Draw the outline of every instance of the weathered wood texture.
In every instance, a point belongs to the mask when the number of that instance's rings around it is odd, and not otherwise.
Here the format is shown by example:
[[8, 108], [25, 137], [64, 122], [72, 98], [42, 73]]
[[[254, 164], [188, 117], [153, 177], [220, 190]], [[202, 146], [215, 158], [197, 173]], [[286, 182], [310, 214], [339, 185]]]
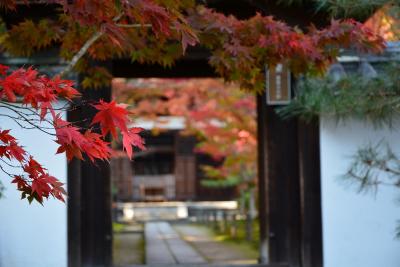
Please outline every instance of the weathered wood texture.
[[268, 193], [266, 179], [267, 175], [266, 170], [266, 157], [265, 152], [267, 151], [266, 142], [264, 137], [266, 132], [266, 109], [265, 100], [266, 95], [265, 94], [261, 95], [257, 95], [257, 124], [258, 146], [258, 179], [259, 213], [260, 233], [259, 262], [262, 264], [269, 262], [268, 240], [268, 227], [267, 202], [268, 204], [267, 191]]
[[296, 119], [281, 119], [275, 112], [276, 107], [266, 105], [265, 94], [257, 97], [258, 113], [259, 161], [260, 239], [261, 243], [260, 250], [260, 263], [286, 263], [290, 266], [315, 267], [322, 266], [322, 240], [321, 217], [320, 174], [319, 147], [319, 127], [317, 122], [307, 124]]
[[[68, 187], [69, 191], [68, 214], [68, 255], [69, 267], [108, 266], [112, 265], [112, 232], [111, 209], [111, 194], [110, 167], [108, 162], [96, 161], [94, 165], [88, 158], [82, 162], [70, 161], [68, 169]], [[111, 96], [111, 87], [95, 90], [89, 89], [81, 90], [82, 97], [76, 108], [69, 112], [68, 117], [70, 120], [79, 121], [81, 126], [87, 127], [95, 113], [94, 107], [87, 104], [101, 99], [110, 100]]]
[[[68, 163], [68, 175], [67, 188], [68, 192], [67, 209], [68, 249], [68, 267], [80, 267], [81, 261], [81, 215], [81, 187], [80, 189], [81, 181], [81, 165], [79, 160], [75, 159]], [[67, 118], [72, 120], [71, 116]]]
[[301, 221], [300, 214], [300, 184], [298, 164], [297, 120], [290, 120], [282, 121], [280, 117], [275, 113], [275, 108], [271, 106], [267, 106], [265, 110], [266, 114], [266, 131], [264, 136], [266, 144], [265, 158], [266, 190], [265, 200], [267, 207], [267, 221], [265, 222], [268, 226], [268, 239], [269, 259], [271, 263], [289, 263], [289, 265], [295, 267], [300, 266], [300, 225]]
[[[108, 162], [102, 162], [98, 161], [94, 164], [87, 160], [81, 163], [81, 192], [82, 196], [81, 201], [81, 234], [82, 242], [81, 246], [82, 252], [82, 266], [109, 266], [112, 262], [112, 231], [111, 208], [111, 190], [110, 167]], [[101, 99], [110, 101], [111, 95], [111, 88], [103, 88], [100, 90], [83, 90], [83, 100], [95, 101]], [[92, 118], [95, 114], [92, 107], [86, 106], [82, 111], [82, 118]]]
[[110, 160], [111, 175], [112, 181], [116, 188], [117, 192], [113, 197], [117, 199], [115, 200], [122, 201], [130, 201], [132, 198], [134, 185], [133, 187], [133, 178], [132, 180], [133, 175], [132, 162], [127, 156], [121, 156], [119, 157], [115, 157]]
[[177, 132], [175, 136], [175, 167], [176, 189], [176, 198], [178, 199], [193, 200], [196, 196], [196, 157], [193, 151], [196, 144], [196, 138], [192, 136], [182, 136]]
[[301, 200], [302, 222], [302, 267], [323, 267], [322, 235], [321, 192], [320, 165], [320, 150], [319, 127], [318, 121], [307, 123], [299, 121], [298, 130], [299, 156], [301, 187]]

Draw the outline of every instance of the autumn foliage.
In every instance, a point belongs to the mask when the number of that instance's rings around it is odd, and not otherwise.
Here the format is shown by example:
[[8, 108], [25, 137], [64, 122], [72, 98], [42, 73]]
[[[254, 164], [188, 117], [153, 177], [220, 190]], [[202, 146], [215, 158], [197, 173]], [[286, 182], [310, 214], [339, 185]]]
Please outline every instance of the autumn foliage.
[[[2, 108], [14, 114], [12, 118], [24, 127], [40, 129], [54, 137], [59, 147], [57, 153], [65, 153], [68, 159], [106, 160], [113, 154], [105, 137], [109, 134], [116, 138], [121, 134], [123, 146], [129, 157], [133, 157], [132, 145], [143, 149], [143, 141], [139, 135], [141, 129], [128, 127], [130, 121], [126, 107], [115, 102], [89, 103], [98, 111], [89, 128], [84, 129], [63, 119], [53, 105], [57, 101], [63, 99], [70, 101], [80, 95], [72, 86], [72, 82], [61, 78], [72, 69], [82, 75], [81, 85], [85, 88], [99, 88], [110, 82], [112, 76], [107, 69], [97, 65], [93, 66], [92, 62], [124, 57], [142, 63], [155, 63], [170, 66], [183, 55], [189, 46], [200, 45], [208, 49], [211, 54], [209, 61], [219, 75], [228, 81], [237, 81], [240, 87], [260, 92], [264, 87], [264, 70], [266, 65], [272, 66], [278, 63], [287, 63], [295, 74], [306, 72], [322, 73], [338, 54], [341, 48], [352, 48], [365, 52], [378, 52], [383, 50], [384, 42], [382, 38], [360, 23], [353, 20], [334, 21], [324, 29], [309, 28], [306, 32], [270, 17], [259, 14], [241, 21], [233, 16], [227, 16], [191, 0], [118, 0], [114, 1], [92, 0], [51, 0], [39, 2], [54, 13], [43, 17], [29, 18], [26, 13], [15, 20], [4, 17], [0, 20], [0, 51], [8, 54], [27, 57], [44, 50], [57, 47], [61, 58], [67, 62], [67, 66], [58, 76], [51, 78], [39, 75], [33, 68], [21, 69], [6, 73], [7, 67], [1, 66], [0, 96]], [[0, 167], [11, 177], [24, 197], [41, 202], [50, 195], [62, 200], [65, 193], [60, 182], [50, 175], [18, 142], [8, 129], [1, 129]], [[0, 0], [0, 7], [8, 12], [18, 13], [19, 5], [34, 5], [33, 1]], [[247, 138], [246, 133], [232, 129], [232, 136], [239, 142]], [[204, 111], [199, 110], [192, 117], [202, 121]], [[10, 169], [21, 169], [23, 174], [14, 174]], [[50, 126], [50, 130], [41, 127], [42, 123]], [[207, 127], [217, 134], [218, 128]], [[27, 118], [25, 112], [35, 119]]]
[[209, 63], [214, 66], [218, 73], [227, 80], [240, 82], [240, 87], [258, 91], [262, 91], [264, 87], [264, 71], [265, 65], [274, 66], [279, 63], [286, 63], [294, 74], [309, 72], [316, 74], [322, 74], [330, 64], [335, 61], [341, 48], [350, 48], [357, 51], [374, 53], [381, 52], [384, 47], [384, 40], [378, 35], [361, 23], [351, 19], [339, 21], [333, 19], [328, 27], [322, 29], [318, 29], [311, 25], [306, 33], [297, 27], [292, 27], [280, 21], [275, 20], [272, 16], [264, 16], [257, 14], [253, 17], [246, 20], [240, 20], [232, 16], [226, 16], [207, 8], [198, 8], [193, 20], [200, 34], [200, 41], [205, 44], [213, 51]]
[[196, 151], [207, 155], [222, 163], [218, 166], [202, 166], [204, 172], [213, 184], [222, 186], [237, 185], [242, 188], [255, 183], [257, 165], [257, 135], [255, 94], [240, 90], [237, 84], [231, 83], [224, 83], [222, 79], [203, 78], [191, 79], [153, 79], [113, 79], [113, 90], [116, 99], [130, 104], [130, 110], [133, 116], [155, 121], [159, 128], [152, 129], [156, 133], [162, 130], [166, 116], [178, 116], [183, 118], [185, 122], [185, 127], [180, 134], [188, 134], [196, 136], [198, 141]]
[[[53, 0], [47, 2], [61, 7], [61, 11], [50, 17], [46, 17], [39, 20], [26, 19], [8, 27], [7, 31], [0, 35], [0, 44], [6, 51], [16, 55], [30, 56], [36, 52], [56, 45], [60, 46], [60, 56], [68, 61], [74, 62], [75, 57], [84, 47], [85, 52], [74, 65], [75, 70], [85, 74], [83, 85], [87, 87], [98, 87], [110, 81], [111, 76], [105, 68], [88, 64], [89, 60], [103, 60], [122, 57], [142, 63], [156, 63], [171, 67], [176, 60], [183, 55], [187, 47], [198, 44], [209, 49], [211, 53], [210, 63], [221, 76], [228, 80], [238, 81], [241, 87], [258, 90], [262, 89], [264, 69], [265, 65], [274, 65], [285, 61], [295, 73], [311, 72], [322, 73], [338, 54], [341, 48], [352, 48], [366, 52], [381, 52], [385, 44], [383, 39], [361, 23], [353, 20], [335, 20], [323, 30], [312, 26], [305, 30], [290, 26], [270, 16], [265, 16], [259, 13], [248, 19], [240, 20], [233, 16], [227, 16], [190, 0], [171, 1], [167, 0], [156, 1], [148, 0], [110, 1], [88, 0], [82, 1]], [[8, 0], [2, 5], [18, 10], [14, 0]]]
[[[98, 111], [91, 124], [92, 128], [83, 129], [63, 119], [59, 108], [54, 107], [55, 102], [65, 100], [70, 102], [75, 98], [79, 97], [79, 92], [72, 87], [73, 83], [68, 80], [62, 80], [58, 76], [52, 79], [42, 75], [32, 68], [25, 69], [21, 68], [7, 74], [7, 67], [0, 65], [1, 74], [0, 87], [0, 108], [4, 111], [1, 115], [12, 119], [24, 129], [37, 129], [51, 136], [55, 136], [55, 141], [59, 146], [55, 153], [66, 153], [68, 161], [75, 157], [84, 161], [84, 154], [90, 161], [101, 160], [108, 160], [112, 154], [109, 144], [105, 139], [110, 132], [114, 138], [118, 138], [118, 131], [122, 134], [124, 147], [129, 157], [132, 157], [132, 146], [143, 148], [143, 141], [139, 135], [141, 128], [127, 128], [130, 122], [129, 113], [124, 105], [119, 105], [113, 101], [109, 103], [101, 101], [92, 105]], [[30, 202], [35, 199], [42, 204], [44, 198], [51, 196], [63, 201], [66, 194], [62, 183], [50, 174], [46, 170], [17, 140], [9, 129], [0, 129], [0, 167], [3, 172], [13, 178], [12, 183], [15, 183], [23, 198], [27, 198]], [[101, 129], [100, 134], [96, 130], [96, 126]], [[67, 106], [61, 111], [66, 111]]]

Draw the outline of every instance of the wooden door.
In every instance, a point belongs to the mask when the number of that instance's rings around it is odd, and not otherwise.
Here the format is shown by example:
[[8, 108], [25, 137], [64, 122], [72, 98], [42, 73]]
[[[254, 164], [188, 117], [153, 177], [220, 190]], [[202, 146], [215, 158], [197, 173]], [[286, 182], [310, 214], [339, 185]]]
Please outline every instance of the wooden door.
[[195, 198], [196, 186], [196, 158], [193, 150], [196, 142], [195, 137], [191, 136], [182, 136], [177, 133], [175, 139], [175, 164], [176, 198], [180, 200], [191, 200]]

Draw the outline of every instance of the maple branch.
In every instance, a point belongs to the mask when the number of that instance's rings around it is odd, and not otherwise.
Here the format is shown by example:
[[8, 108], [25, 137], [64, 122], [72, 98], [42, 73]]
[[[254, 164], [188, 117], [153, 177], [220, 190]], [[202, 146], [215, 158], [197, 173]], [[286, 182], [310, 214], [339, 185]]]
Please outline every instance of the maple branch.
[[0, 157], [0, 161], [1, 161], [7, 165], [8, 166], [14, 168], [21, 168], [21, 166], [15, 165], [12, 164], [8, 162], [1, 158]]
[[[100, 37], [104, 35], [104, 31], [96, 31], [85, 43], [79, 51], [73, 57], [66, 67], [60, 72], [57, 74], [61, 77], [62, 77], [67, 73], [71, 71], [72, 69], [82, 57], [86, 54], [87, 50], [91, 47], [93, 43], [97, 41]], [[115, 25], [121, 28], [152, 28], [152, 24], [117, 24]], [[176, 29], [175, 27], [171, 27], [171, 29]], [[119, 20], [119, 17], [115, 18]]]
[[1, 104], [17, 109], [19, 109], [29, 111], [32, 113], [28, 113], [20, 111], [19, 113], [23, 114], [27, 116], [31, 116], [35, 115], [39, 116], [39, 114], [34, 112], [32, 108], [21, 106], [23, 105], [15, 104], [11, 103], [7, 101], [0, 101], [0, 105]]
[[31, 125], [35, 128], [49, 135], [56, 136], [56, 134], [51, 133], [43, 129], [43, 127], [37, 125], [31, 122], [31, 120], [27, 118], [18, 111], [14, 109], [9, 106], [6, 106], [0, 105], [0, 107], [6, 108], [12, 111], [20, 116], [21, 117], [14, 117], [10, 115], [4, 114], [0, 114], [0, 116], [8, 117], [12, 119], [22, 128], [31, 129], [29, 128], [25, 128], [27, 127], [22, 125], [17, 121], [20, 120], [24, 121], [27, 123]]
[[0, 163], [0, 170], [6, 174], [7, 176], [12, 177], [16, 175], [14, 174], [12, 174], [6, 171]]
[[153, 26], [150, 24], [117, 24], [115, 25], [121, 28], [150, 28]]
[[[104, 31], [99, 30], [94, 33], [85, 43], [78, 52], [78, 53], [74, 55], [70, 62], [68, 64], [58, 75], [62, 77], [67, 73], [71, 71], [72, 69], [77, 63], [85, 54], [92, 44], [97, 41], [100, 37], [104, 35]], [[112, 19], [115, 23], [116, 22], [123, 16], [123, 13], [120, 13], [119, 15]]]
[[[116, 24], [117, 27], [124, 28], [151, 28], [154, 26], [151, 24]], [[168, 27], [172, 30], [176, 30], [177, 28], [174, 26], [173, 26]]]
[[55, 111], [66, 111], [70, 110], [69, 106], [70, 104], [68, 101], [67, 103], [62, 106], [63, 107], [55, 108], [53, 107], [52, 109]]
[[72, 69], [77, 63], [85, 54], [92, 44], [98, 40], [104, 33], [103, 31], [96, 31], [86, 42], [81, 48], [78, 52], [79, 53], [75, 54], [71, 60], [65, 68], [60, 72], [57, 74], [61, 77], [72, 70]]
[[[14, 122], [20, 126], [20, 128], [26, 129], [28, 130], [37, 129], [39, 127], [42, 129], [52, 130], [55, 128], [50, 127], [40, 126], [30, 126], [32, 127], [26, 126], [21, 124], [18, 120], [23, 121], [25, 121], [26, 120], [21, 117], [14, 117], [10, 115], [2, 114], [0, 114], [0, 116], [6, 117], [11, 119], [15, 121]], [[34, 120], [37, 121], [39, 120]], [[32, 123], [31, 125], [33, 125]], [[48, 134], [50, 134], [49, 132]]]
[[[11, 103], [4, 101], [0, 101], [0, 104], [6, 105], [4, 107], [6, 106], [11, 108], [8, 109], [11, 110], [21, 116], [21, 114], [27, 116], [27, 117], [34, 116], [41, 117], [41, 116], [36, 110], [29, 107], [25, 107], [20, 105], [15, 105]], [[29, 121], [37, 121], [42, 122], [42, 121], [46, 122], [51, 125], [53, 125], [53, 122], [45, 118], [38, 120], [40, 119], [35, 119], [29, 118]], [[27, 110], [25, 111], [30, 111], [30, 113], [19, 111], [18, 110], [18, 109]]]

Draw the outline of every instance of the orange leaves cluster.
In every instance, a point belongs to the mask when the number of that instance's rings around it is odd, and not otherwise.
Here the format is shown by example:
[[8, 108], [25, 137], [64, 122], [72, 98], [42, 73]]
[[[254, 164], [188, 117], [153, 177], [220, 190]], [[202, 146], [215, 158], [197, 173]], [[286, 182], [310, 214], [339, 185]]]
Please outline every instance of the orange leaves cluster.
[[272, 17], [258, 14], [248, 20], [239, 20], [232, 16], [226, 16], [206, 8], [199, 8], [197, 13], [192, 15], [197, 23], [193, 26], [201, 33], [200, 37], [201, 41], [211, 48], [213, 55], [210, 62], [225, 79], [239, 81], [242, 87], [252, 89], [261, 90], [264, 82], [264, 69], [266, 65], [272, 66], [283, 62], [287, 63], [295, 74], [309, 72], [322, 73], [331, 62], [337, 58], [340, 48], [352, 48], [364, 52], [381, 52], [385, 45], [383, 39], [371, 30], [360, 23], [353, 20], [334, 21], [327, 27], [321, 30], [311, 27], [306, 33], [297, 28], [291, 27], [284, 23], [276, 20]]
[[[76, 53], [95, 31], [102, 31], [105, 37], [101, 43], [97, 45], [98, 53], [91, 48], [91, 56], [95, 58], [114, 55], [123, 51], [127, 55], [138, 50], [138, 45], [149, 43], [144, 38], [149, 38], [148, 29], [155, 35], [158, 41], [164, 44], [167, 39], [179, 40], [184, 51], [188, 45], [195, 45], [198, 41], [197, 36], [181, 13], [183, 8], [186, 4], [179, 1], [175, 2], [148, 0], [110, 1], [98, 0], [78, 0], [74, 1], [64, 0], [50, 0], [46, 3], [60, 5], [62, 9], [59, 19], [45, 18], [36, 23], [28, 19], [14, 26], [7, 37], [11, 42], [5, 42], [8, 49], [18, 54], [28, 51], [32, 53], [35, 49], [40, 49], [47, 46], [53, 42], [60, 42], [62, 49], [61, 54], [67, 56], [70, 52]], [[8, 7], [16, 7], [15, 0], [9, 0]], [[11, 45], [16, 44], [17, 49]], [[25, 38], [25, 42], [20, 41]]]
[[102, 30], [109, 34], [116, 44], [122, 44], [126, 37], [126, 32], [123, 27], [119, 27], [116, 22], [124, 24], [128, 24], [128, 22], [136, 23], [144, 25], [149, 23], [155, 33], [167, 36], [171, 34], [171, 30], [172, 26], [180, 26], [184, 21], [179, 21], [176, 15], [168, 9], [174, 7], [166, 7], [155, 1], [151, 0], [110, 1], [90, 0], [78, 0], [74, 1], [60, 0], [53, 0], [52, 2], [62, 5], [65, 12], [81, 25], [88, 26], [100, 26]]
[[[63, 80], [58, 77], [51, 79], [42, 75], [32, 68], [25, 69], [21, 68], [7, 74], [7, 67], [0, 65], [0, 106], [14, 115], [8, 117], [14, 119], [23, 129], [25, 124], [30, 126], [26, 128], [34, 128], [56, 137], [55, 141], [59, 146], [56, 153], [66, 153], [67, 159], [77, 158], [83, 160], [85, 155], [93, 162], [97, 160], [108, 160], [113, 152], [105, 139], [110, 132], [114, 138], [118, 138], [118, 130], [122, 133], [125, 150], [131, 159], [133, 146], [144, 149], [144, 143], [139, 134], [143, 129], [137, 128], [127, 128], [130, 122], [129, 113], [124, 105], [119, 105], [113, 101], [109, 103], [102, 101], [93, 105], [98, 112], [92, 120], [91, 126], [100, 128], [102, 133], [97, 133], [95, 128], [83, 129], [63, 119], [59, 109], [53, 106], [58, 100], [66, 100], [70, 101], [80, 95], [78, 91], [73, 88], [73, 81]], [[51, 196], [63, 201], [66, 194], [62, 183], [48, 173], [46, 169], [32, 157], [30, 153], [26, 151], [10, 133], [9, 129], [0, 129], [0, 169], [7, 175], [13, 177], [13, 182], [21, 192], [22, 198], [27, 198], [31, 203], [34, 199], [42, 204], [44, 198]], [[16, 175], [13, 170], [18, 171]], [[18, 101], [22, 103], [14, 103]]]
[[[56, 43], [60, 43], [60, 55], [69, 61], [95, 33], [101, 32], [102, 36], [88, 49], [88, 53], [80, 61], [75, 69], [86, 74], [84, 86], [94, 85], [99, 87], [110, 81], [110, 75], [104, 71], [94, 70], [87, 64], [87, 58], [103, 60], [123, 56], [139, 62], [158, 63], [164, 66], [171, 66], [175, 60], [181, 56], [188, 46], [200, 43], [212, 51], [210, 62], [225, 79], [239, 82], [242, 88], [262, 90], [264, 79], [264, 69], [266, 64], [272, 66], [278, 63], [287, 63], [294, 73], [312, 72], [321, 74], [337, 55], [340, 48], [354, 48], [362, 51], [373, 52], [381, 51], [384, 45], [383, 39], [361, 24], [353, 20], [334, 21], [325, 29], [319, 30], [312, 27], [306, 32], [276, 20], [269, 16], [256, 15], [250, 19], [240, 20], [232, 16], [227, 16], [197, 4], [193, 1], [119, 0], [113, 1], [91, 0], [52, 0], [47, 2], [61, 5], [63, 12], [58, 17], [44, 18], [37, 22], [27, 20], [13, 26], [4, 37], [3, 44], [10, 53], [27, 55]], [[16, 1], [8, 0], [9, 5]]]
[[205, 153], [218, 160], [222, 160], [222, 165], [216, 168], [208, 166], [207, 170], [215, 174], [231, 176], [237, 175], [245, 169], [255, 171], [256, 167], [257, 150], [256, 123], [256, 105], [254, 95], [239, 89], [236, 84], [224, 84], [223, 80], [215, 79], [141, 79], [129, 80], [115, 79], [114, 84], [114, 91], [117, 98], [124, 102], [131, 102], [133, 115], [159, 121], [158, 125], [162, 126], [163, 117], [158, 116], [180, 116], [184, 118], [186, 126], [184, 133], [197, 135], [199, 142], [197, 148], [197, 152]]

